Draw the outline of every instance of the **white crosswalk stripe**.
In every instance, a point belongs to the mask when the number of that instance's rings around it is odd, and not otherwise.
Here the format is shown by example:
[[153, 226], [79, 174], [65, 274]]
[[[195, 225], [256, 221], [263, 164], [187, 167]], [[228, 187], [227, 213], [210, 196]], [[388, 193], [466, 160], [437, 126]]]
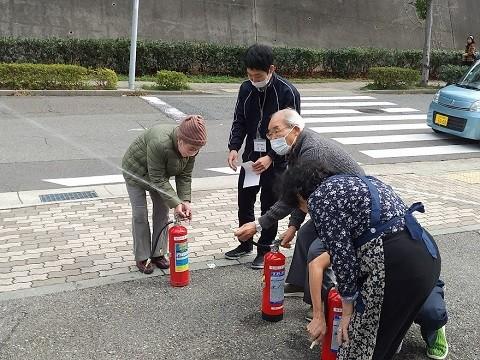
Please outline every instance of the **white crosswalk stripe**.
[[420, 120], [423, 120], [424, 123], [427, 118], [427, 114], [416, 114], [414, 115], [371, 115], [349, 116], [327, 117], [304, 117], [305, 122], [306, 124], [315, 123], [330, 123], [353, 122], [360, 122], [393, 121]]
[[371, 96], [314, 96], [310, 97], [301, 97], [301, 101], [322, 101], [322, 100], [326, 101], [347, 100], [374, 100], [375, 98]]
[[384, 131], [399, 130], [422, 129], [430, 129], [426, 124], [413, 123], [415, 124], [398, 124], [376, 125], [350, 126], [342, 126], [320, 127], [312, 127], [312, 131], [313, 130], [319, 133], [334, 133], [357, 132], [361, 132]]
[[448, 136], [444, 136], [439, 134], [432, 133], [430, 134], [417, 134], [395, 135], [369, 136], [351, 137], [334, 138], [332, 139], [343, 144], [348, 144], [352, 145], [365, 144], [388, 143], [405, 142], [428, 141], [433, 141], [445, 139], [449, 138]]
[[406, 108], [386, 108], [380, 109], [383, 111], [389, 113], [397, 113], [414, 112], [419, 112], [419, 110], [417, 109], [405, 107]]
[[396, 148], [376, 150], [366, 150], [361, 152], [373, 158], [385, 158], [408, 157], [415, 157], [429, 155], [440, 155], [455, 154], [472, 153], [476, 153], [480, 152], [480, 148], [478, 146], [470, 145], [449, 145], [445, 146], [416, 147], [406, 148]]
[[[362, 107], [385, 106], [392, 106], [397, 105], [391, 102], [385, 102], [381, 101], [383, 102], [313, 102], [309, 103], [305, 102], [301, 104], [302, 109], [308, 107]], [[303, 109], [301, 113], [304, 113]]]

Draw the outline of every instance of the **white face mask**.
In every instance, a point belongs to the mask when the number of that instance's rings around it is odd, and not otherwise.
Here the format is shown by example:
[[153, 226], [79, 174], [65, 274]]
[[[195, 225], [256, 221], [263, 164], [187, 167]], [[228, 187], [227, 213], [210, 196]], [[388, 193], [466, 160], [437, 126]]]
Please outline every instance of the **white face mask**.
[[291, 147], [292, 146], [287, 144], [286, 138], [291, 132], [294, 129], [292, 128], [288, 134], [283, 137], [282, 137], [275, 139], [270, 140], [271, 148], [279, 155], [285, 155], [290, 151]]
[[257, 82], [250, 80], [253, 86], [260, 90], [266, 88], [266, 87], [271, 79], [272, 75], [271, 73], [270, 73], [265, 80]]

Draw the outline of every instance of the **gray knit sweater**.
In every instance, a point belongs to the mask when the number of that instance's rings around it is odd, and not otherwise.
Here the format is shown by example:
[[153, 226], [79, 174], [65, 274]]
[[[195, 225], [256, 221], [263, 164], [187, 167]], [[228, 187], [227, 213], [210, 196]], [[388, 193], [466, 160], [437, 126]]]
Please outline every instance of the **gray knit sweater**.
[[[319, 134], [307, 128], [301, 132], [296, 141], [288, 156], [288, 165], [291, 166], [300, 161], [318, 161], [325, 169], [334, 174], [364, 175], [364, 171], [352, 157], [342, 148], [335, 143], [323, 137]], [[274, 225], [274, 223], [282, 219], [291, 214], [289, 226], [294, 226], [298, 229], [304, 221], [306, 215], [299, 209], [289, 207], [280, 199], [262, 216], [258, 220], [262, 228], [268, 228]]]

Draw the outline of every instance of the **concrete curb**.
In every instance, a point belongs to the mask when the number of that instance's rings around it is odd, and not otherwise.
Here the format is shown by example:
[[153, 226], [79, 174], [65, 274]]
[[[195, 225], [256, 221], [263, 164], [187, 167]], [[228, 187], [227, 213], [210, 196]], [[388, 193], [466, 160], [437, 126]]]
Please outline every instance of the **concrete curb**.
[[116, 90], [0, 90], [0, 96], [133, 96], [156, 95], [200, 95], [211, 94], [214, 92], [199, 90], [171, 91], [148, 90], [136, 89], [138, 90], [121, 89]]
[[[49, 205], [57, 203], [63, 203], [87, 201], [123, 197], [129, 197], [124, 183], [118, 184], [112, 184], [76, 187], [67, 187], [52, 189], [24, 191], [14, 192], [0, 193], [0, 209], [10, 209], [42, 205]], [[192, 179], [192, 192], [197, 191], [218, 190], [225, 189], [236, 188], [238, 180], [238, 175], [228, 175], [224, 176], [210, 177]], [[41, 202], [39, 196], [47, 194], [59, 193], [82, 192], [85, 191], [96, 191], [98, 198], [59, 201], [53, 202]], [[170, 180], [172, 186], [176, 186], [174, 180]]]

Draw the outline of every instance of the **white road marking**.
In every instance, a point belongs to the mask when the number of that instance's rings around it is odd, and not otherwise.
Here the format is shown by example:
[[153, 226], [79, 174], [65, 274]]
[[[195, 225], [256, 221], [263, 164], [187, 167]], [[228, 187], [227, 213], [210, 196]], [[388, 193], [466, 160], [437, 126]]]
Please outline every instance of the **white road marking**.
[[67, 178], [47, 179], [43, 179], [43, 181], [70, 187], [82, 186], [91, 185], [108, 184], [119, 183], [123, 183], [124, 179], [122, 175], [105, 175], [103, 176], [93, 176], [85, 177]]
[[157, 97], [153, 96], [142, 96], [141, 98], [146, 101], [150, 104], [178, 122], [184, 119], [187, 115], [181, 111], [174, 107], [163, 101]]
[[442, 155], [455, 154], [472, 153], [476, 153], [480, 152], [480, 147], [473, 145], [449, 145], [445, 146], [418, 147], [406, 148], [385, 149], [377, 150], [371, 150], [359, 151], [362, 153], [370, 157], [375, 158], [389, 158], [408, 157], [427, 156]]
[[447, 136], [443, 136], [438, 134], [430, 133], [432, 134], [416, 134], [394, 135], [374, 136], [352, 137], [334, 138], [332, 139], [342, 144], [350, 145], [367, 144], [392, 143], [401, 142], [426, 141], [431, 141], [447, 139], [452, 138]]
[[382, 111], [389, 113], [396, 113], [413, 112], [419, 112], [420, 110], [412, 108], [403, 108], [399, 107], [401, 108], [384, 108], [380, 110], [384, 110]]
[[[370, 115], [350, 116], [328, 117], [304, 117], [305, 123], [329, 123], [352, 122], [356, 122], [379, 121], [390, 121], [413, 120], [427, 120], [427, 114], [416, 114], [414, 115]], [[303, 116], [303, 110], [302, 113]]]
[[374, 97], [370, 96], [312, 96], [310, 97], [301, 97], [301, 101], [323, 101], [348, 100], [371, 100], [375, 99]]
[[209, 168], [205, 169], [211, 171], [218, 172], [230, 175], [239, 174], [240, 172], [240, 165], [235, 173], [231, 168], [227, 167]]
[[335, 133], [358, 132], [362, 132], [385, 131], [398, 130], [429, 129], [428, 124], [419, 123], [421, 124], [399, 124], [377, 125], [351, 126], [325, 127], [316, 127], [310, 128], [319, 133]]
[[[361, 112], [357, 110], [351, 109], [323, 109], [319, 110], [315, 110], [315, 114], [318, 115], [325, 115], [344, 114], [360, 114]], [[304, 113], [304, 111], [302, 111], [302, 116]]]
[[[394, 106], [397, 104], [390, 102], [311, 102], [313, 103], [308, 102], [306, 103], [302, 103], [302, 109], [306, 107], [354, 107], [387, 106]], [[304, 113], [304, 110], [302, 110], [302, 113]]]

